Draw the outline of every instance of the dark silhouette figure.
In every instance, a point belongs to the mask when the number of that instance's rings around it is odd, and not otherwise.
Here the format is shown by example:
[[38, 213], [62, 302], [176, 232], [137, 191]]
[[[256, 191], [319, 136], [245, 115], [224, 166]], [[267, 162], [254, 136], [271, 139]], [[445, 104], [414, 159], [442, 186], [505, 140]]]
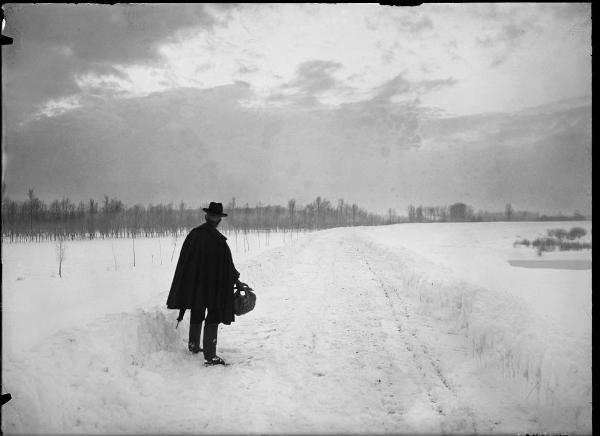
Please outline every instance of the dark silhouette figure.
[[[188, 349], [195, 354], [203, 350], [206, 365], [226, 364], [216, 353], [218, 325], [222, 323], [228, 325], [235, 320], [233, 304], [234, 296], [234, 284], [241, 288], [248, 286], [239, 280], [240, 273], [235, 268], [230, 250], [225, 237], [217, 229], [222, 217], [226, 217], [221, 203], [211, 202], [209, 208], [204, 208], [206, 222], [190, 231], [183, 244], [167, 301], [167, 308], [180, 310], [178, 322], [182, 321], [185, 310], [191, 309]], [[200, 334], [203, 320], [205, 322], [203, 342], [203, 349], [200, 348]]]

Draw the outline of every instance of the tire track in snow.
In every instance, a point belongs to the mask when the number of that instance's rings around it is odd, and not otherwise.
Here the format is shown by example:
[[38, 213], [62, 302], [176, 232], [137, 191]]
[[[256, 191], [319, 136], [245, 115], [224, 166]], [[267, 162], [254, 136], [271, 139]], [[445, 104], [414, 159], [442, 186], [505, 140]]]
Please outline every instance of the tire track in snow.
[[[394, 417], [386, 426], [386, 430], [396, 431], [400, 429], [406, 431], [412, 427], [405, 419], [405, 414], [412, 399], [412, 392], [417, 391], [416, 387], [407, 382], [407, 373], [396, 363], [399, 359], [390, 345], [387, 322], [385, 318], [385, 308], [372, 296], [377, 295], [377, 291], [369, 281], [364, 280], [360, 283], [359, 294], [362, 298], [359, 304], [366, 319], [374, 327], [370, 330], [368, 346], [374, 349], [357, 357], [361, 365], [370, 366], [375, 365], [381, 375], [378, 375], [376, 388], [379, 396], [381, 405], [388, 415]], [[356, 264], [353, 248], [346, 239], [338, 239], [340, 251], [333, 259], [332, 268], [335, 283], [349, 287], [356, 292], [356, 284], [354, 280], [354, 273], [363, 278], [364, 266]], [[384, 342], [376, 340], [383, 336]], [[353, 298], [352, 293], [348, 297]]]
[[[395, 320], [398, 333], [407, 351], [411, 354], [415, 367], [419, 370], [427, 397], [433, 410], [444, 418], [450, 418], [450, 422], [455, 419], [456, 410], [449, 410], [450, 408], [443, 405], [445, 396], [451, 395], [453, 404], [459, 403], [460, 399], [456, 390], [449, 382], [439, 365], [439, 361], [430, 351], [424, 340], [419, 336], [417, 328], [408, 328], [409, 324], [416, 325], [411, 320], [411, 311], [405, 297], [401, 294], [396, 286], [386, 284], [382, 278], [381, 273], [376, 271], [365, 255], [366, 251], [376, 259], [382, 255], [370, 248], [364, 241], [354, 237], [355, 243], [354, 248], [356, 255], [367, 268], [378, 286], [383, 292]], [[465, 431], [464, 424], [468, 425], [475, 434], [477, 429], [473, 411], [463, 405], [461, 409], [467, 422], [449, 423], [452, 431]], [[395, 309], [398, 304], [402, 306], [400, 310]], [[454, 427], [458, 424], [458, 428]]]
[[[358, 248], [355, 248], [356, 255], [368, 269], [371, 273], [375, 282], [383, 292], [396, 322], [397, 330], [401, 337], [406, 349], [411, 355], [415, 364], [419, 371], [423, 379], [424, 384], [430, 385], [430, 380], [427, 373], [423, 367], [422, 361], [417, 354], [416, 349], [418, 348], [414, 342], [418, 340], [414, 329], [410, 335], [415, 339], [412, 341], [406, 336], [406, 328], [402, 328], [403, 323], [401, 320], [386, 286], [380, 280], [368, 261]], [[429, 386], [426, 393], [433, 409], [439, 414], [446, 416], [439, 403], [432, 395], [431, 390], [431, 386]], [[402, 314], [407, 325], [410, 318], [410, 313], [407, 306], [404, 304], [404, 310]]]
[[[353, 427], [362, 429], [384, 428], [388, 431], [428, 430], [435, 431], [450, 427], [449, 431], [475, 431], [474, 423], [456, 422], [456, 408], [446, 407], [443, 396], [449, 392], [453, 397], [452, 402], [457, 403], [456, 396], [428, 348], [418, 337], [415, 328], [411, 333], [407, 327], [411, 321], [411, 312], [406, 301], [393, 294], [361, 252], [368, 251], [364, 242], [356, 237], [348, 238], [346, 232], [327, 231], [312, 235], [302, 249], [279, 261], [278, 268], [266, 268], [285, 277], [285, 285], [279, 290], [285, 297], [270, 307], [268, 314], [258, 325], [286, 324], [274, 337], [264, 336], [261, 346], [267, 354], [276, 352], [280, 370], [274, 377], [285, 379], [288, 392], [301, 396], [313, 396], [312, 404], [303, 406], [308, 417], [335, 407], [331, 399], [314, 394], [314, 389], [346, 392], [349, 397], [364, 395], [371, 401], [376, 400], [387, 417], [374, 427]], [[341, 415], [336, 418], [330, 417], [328, 431], [347, 431], [350, 422], [343, 425]], [[374, 412], [371, 405], [355, 404], [352, 415], [368, 414], [378, 416], [382, 412]], [[287, 373], [286, 363], [294, 359], [306, 361], [303, 368], [296, 367], [294, 373]], [[275, 283], [270, 274], [260, 275], [265, 284]], [[404, 367], [398, 367], [396, 362], [408, 363], [408, 372], [416, 372], [412, 379]], [[396, 341], [398, 335], [405, 347], [400, 350]], [[354, 380], [344, 377], [344, 371], [349, 372]], [[374, 374], [371, 380], [362, 379], [367, 374]], [[431, 415], [425, 411], [427, 402], [432, 411]], [[268, 258], [262, 258], [261, 263], [268, 266]], [[352, 317], [363, 323], [357, 326]], [[411, 403], [424, 406], [411, 408]], [[359, 349], [352, 356], [351, 349]], [[255, 360], [264, 361], [260, 355]], [[440, 387], [448, 392], [438, 392]], [[315, 429], [309, 426], [303, 430]]]

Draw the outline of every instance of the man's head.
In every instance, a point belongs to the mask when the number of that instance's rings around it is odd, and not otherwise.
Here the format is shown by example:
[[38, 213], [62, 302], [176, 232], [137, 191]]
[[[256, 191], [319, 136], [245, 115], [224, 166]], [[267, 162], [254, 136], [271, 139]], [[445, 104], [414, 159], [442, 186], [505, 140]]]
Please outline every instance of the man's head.
[[219, 224], [221, 221], [221, 216], [209, 213], [208, 212], [205, 216], [205, 221], [212, 225], [216, 228]]
[[202, 208], [206, 213], [205, 217], [206, 221], [213, 225], [216, 228], [220, 222], [222, 218], [227, 216], [227, 214], [223, 213], [223, 208], [222, 203], [211, 202], [208, 208]]

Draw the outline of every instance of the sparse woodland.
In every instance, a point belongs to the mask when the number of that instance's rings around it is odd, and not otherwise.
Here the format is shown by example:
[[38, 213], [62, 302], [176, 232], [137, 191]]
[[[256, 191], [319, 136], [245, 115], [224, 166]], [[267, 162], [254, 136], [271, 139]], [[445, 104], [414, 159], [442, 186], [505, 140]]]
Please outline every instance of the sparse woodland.
[[[99, 202], [93, 199], [76, 203], [67, 198], [52, 201], [48, 204], [36, 197], [33, 189], [28, 190], [26, 198], [21, 201], [14, 200], [5, 195], [5, 184], [2, 188], [2, 239], [6, 242], [57, 240], [61, 238], [69, 239], [122, 238], [173, 236], [183, 234], [204, 221], [203, 207], [191, 208], [182, 202], [177, 205], [172, 203], [143, 206], [139, 204], [128, 206], [118, 199], [106, 196]], [[398, 215], [391, 207], [385, 215], [371, 213], [354, 203], [350, 204], [341, 199], [334, 203], [319, 196], [312, 202], [303, 206], [298, 205], [294, 199], [290, 199], [286, 206], [257, 204], [251, 207], [248, 203], [240, 206], [234, 198], [224, 205], [228, 216], [221, 226], [225, 231], [242, 232], [295, 232], [316, 230], [336, 227], [382, 225], [406, 222], [440, 222], [526, 220], [582, 220], [586, 218], [581, 215], [549, 217], [533, 213], [513, 211], [509, 204], [505, 212], [493, 213], [482, 211], [474, 212], [472, 207], [462, 203], [436, 207], [409, 206], [406, 217]]]
[[[2, 238], [7, 242], [56, 240], [60, 238], [75, 239], [150, 237], [161, 236], [177, 236], [204, 222], [203, 207], [191, 208], [182, 202], [175, 206], [171, 203], [145, 206], [139, 204], [128, 206], [118, 199], [105, 196], [100, 203], [91, 198], [88, 202], [75, 203], [67, 198], [52, 201], [49, 205], [35, 196], [34, 191], [30, 188], [26, 199], [21, 202], [2, 196]], [[387, 216], [372, 214], [355, 204], [348, 204], [340, 199], [335, 206], [328, 200], [318, 197], [312, 202], [300, 208], [293, 199], [288, 202], [287, 207], [258, 204], [252, 207], [247, 204], [237, 205], [235, 198], [224, 206], [228, 216], [220, 226], [226, 231], [297, 231], [307, 231], [341, 226], [390, 224], [401, 221], [392, 210]]]

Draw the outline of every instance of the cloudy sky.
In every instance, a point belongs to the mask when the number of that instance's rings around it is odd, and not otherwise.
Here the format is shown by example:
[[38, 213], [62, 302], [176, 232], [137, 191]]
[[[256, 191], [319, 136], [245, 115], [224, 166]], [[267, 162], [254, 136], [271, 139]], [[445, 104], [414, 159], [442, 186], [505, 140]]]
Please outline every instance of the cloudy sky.
[[417, 7], [395, 7], [365, 4], [328, 5], [254, 4], [232, 5], [4, 5], [7, 25], [3, 33], [15, 39], [13, 45], [2, 47], [3, 178], [8, 196], [22, 200], [30, 186], [42, 198], [100, 199], [105, 194], [118, 197], [129, 204], [184, 201], [194, 207], [210, 200], [227, 202], [234, 195], [239, 203], [284, 204], [293, 197], [302, 205], [321, 195], [335, 203], [340, 197], [378, 213], [393, 208], [403, 215], [408, 205], [445, 205], [462, 200], [477, 209], [502, 210], [508, 201], [517, 209], [554, 213], [591, 212], [591, 4], [499, 4], [427, 4]]

